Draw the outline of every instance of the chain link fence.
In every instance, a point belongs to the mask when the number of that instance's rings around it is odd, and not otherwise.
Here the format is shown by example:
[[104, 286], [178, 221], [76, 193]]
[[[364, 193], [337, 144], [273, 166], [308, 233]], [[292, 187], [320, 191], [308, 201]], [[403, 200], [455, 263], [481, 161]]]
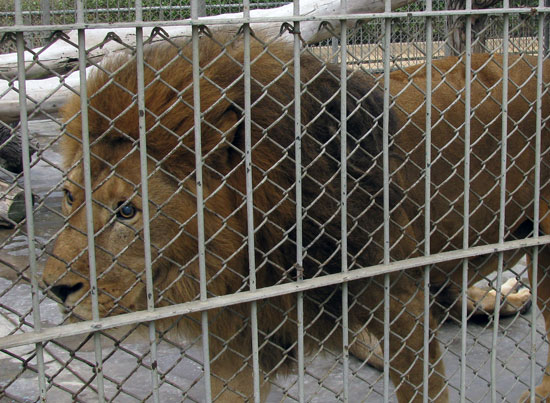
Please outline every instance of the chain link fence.
[[[0, 15], [14, 20], [0, 27], [4, 49], [16, 52], [0, 55], [0, 378], [0, 401], [158, 401], [414, 401], [418, 400], [509, 401], [547, 397], [547, 342], [550, 252], [548, 133], [550, 64], [546, 61], [546, 6], [502, 3], [490, 9], [449, 9], [443, 3], [413, 3], [403, 10], [359, 14], [361, 23], [346, 25], [355, 15], [279, 17], [275, 15], [190, 23], [177, 20], [202, 14], [200, 4], [111, 2], [70, 5], [49, 2], [50, 23], [38, 26], [40, 13], [24, 2]], [[248, 10], [249, 4], [206, 4], [206, 15]], [[305, 40], [307, 23], [326, 33], [323, 40]], [[463, 30], [464, 42], [457, 46], [450, 25]], [[274, 34], [265, 35], [265, 24], [275, 26]], [[36, 49], [35, 37], [46, 44]]]
[[[32, 25], [74, 24], [76, 20], [76, 11], [73, 4], [61, 1], [40, 0], [40, 1], [22, 3], [22, 13], [25, 24]], [[90, 1], [83, 4], [83, 19], [89, 23], [116, 22], [131, 22], [135, 20], [135, 8], [132, 2], [110, 1]], [[189, 2], [168, 2], [148, 1], [142, 4], [143, 21], [176, 21], [190, 17], [191, 7]], [[425, 17], [408, 17], [405, 21], [394, 21], [392, 32], [392, 43], [425, 42]], [[483, 45], [479, 48], [479, 52], [496, 48], [490, 41], [498, 40], [502, 33], [502, 19], [489, 15], [475, 18]], [[352, 45], [376, 44], [382, 32], [381, 21], [372, 21], [360, 24], [348, 35], [348, 43]], [[512, 37], [523, 42], [518, 49], [536, 51], [529, 48], [528, 38], [536, 37], [536, 27], [533, 20], [522, 15], [512, 14]], [[215, 16], [226, 13], [242, 12], [244, 7], [240, 3], [217, 1], [199, 1], [199, 15]], [[438, 41], [447, 40], [457, 22], [443, 16], [433, 20], [433, 38]], [[15, 25], [15, 13], [13, 4], [0, 4], [0, 22], [4, 25]], [[250, 2], [251, 9], [266, 9], [283, 6], [289, 2], [266, 2]], [[425, 10], [426, 6], [424, 1], [410, 3], [397, 11], [408, 12]], [[45, 44], [49, 35], [36, 36], [28, 35], [27, 40], [31, 47], [37, 47]], [[455, 6], [451, 1], [433, 1], [433, 10], [442, 11]], [[510, 7], [528, 7], [537, 6], [536, 2], [526, 2], [522, 0], [516, 0], [510, 3]], [[4, 52], [16, 50], [11, 42], [7, 41], [3, 44]], [[446, 54], [456, 53], [454, 49], [447, 49]], [[495, 6], [502, 6], [497, 2]], [[419, 54], [412, 57], [421, 57]], [[463, 4], [458, 7], [464, 8]], [[406, 51], [404, 46], [402, 52]]]

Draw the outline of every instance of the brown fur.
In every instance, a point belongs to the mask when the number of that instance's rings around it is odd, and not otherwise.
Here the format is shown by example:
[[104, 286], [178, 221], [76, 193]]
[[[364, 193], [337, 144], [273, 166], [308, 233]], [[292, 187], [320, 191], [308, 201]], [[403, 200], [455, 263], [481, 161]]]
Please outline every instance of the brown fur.
[[[156, 307], [198, 299], [200, 294], [198, 257], [191, 46], [175, 47], [166, 43], [146, 48], [145, 93], [151, 234]], [[103, 68], [117, 72], [113, 84], [104, 73], [97, 72], [88, 80], [94, 221], [99, 295], [102, 316], [146, 308], [138, 139], [138, 111], [133, 99], [138, 90], [134, 58], [121, 57], [110, 60]], [[204, 196], [205, 256], [209, 297], [248, 290], [248, 256], [244, 154], [244, 84], [242, 77], [243, 50], [239, 42], [229, 44], [224, 54], [218, 42], [204, 36], [200, 44], [200, 63], [205, 72], [200, 85]], [[295, 186], [292, 53], [285, 45], [271, 45], [266, 53], [260, 43], [252, 43], [252, 126], [256, 279], [258, 288], [295, 280]], [[302, 137], [305, 279], [341, 271], [339, 139], [340, 104], [338, 67], [324, 66], [311, 56], [302, 56], [301, 77], [305, 91], [301, 99], [301, 112], [305, 133]], [[359, 71], [349, 72], [347, 102], [348, 119], [347, 152], [348, 265], [350, 270], [383, 262], [382, 95], [374, 82]], [[423, 249], [423, 186], [421, 169], [424, 160], [422, 108], [413, 116], [418, 129], [405, 118], [424, 100], [419, 90], [409, 87], [396, 98], [399, 105], [390, 116], [391, 147], [390, 220], [391, 260], [399, 260], [420, 255]], [[59, 235], [53, 257], [47, 263], [43, 279], [75, 317], [91, 318], [83, 182], [80, 100], [74, 96], [63, 109], [68, 131], [64, 141], [65, 162], [69, 171], [63, 210], [69, 217], [69, 226]], [[499, 114], [499, 85], [493, 91], [495, 100], [482, 100], [486, 93], [480, 82], [494, 84], [502, 74], [496, 64], [483, 57], [474, 57], [474, 69], [484, 65], [473, 86], [472, 105], [479, 105], [472, 123], [472, 208], [470, 244], [475, 245], [499, 241], [494, 215], [498, 210], [498, 188], [488, 191], [487, 184], [500, 171], [496, 141], [484, 132], [483, 125]], [[391, 374], [400, 402], [421, 398], [423, 321], [422, 271], [414, 270], [391, 275]], [[252, 396], [249, 305], [208, 311], [214, 395], [226, 401]], [[462, 138], [443, 122], [433, 126], [433, 183], [438, 192], [432, 203], [432, 253], [461, 247]], [[296, 295], [288, 295], [257, 302], [261, 371], [266, 375], [291, 369], [296, 362]], [[528, 139], [512, 131], [508, 153], [518, 158], [507, 178], [511, 201], [506, 208], [507, 233], [511, 236], [521, 224], [532, 219], [532, 186], [523, 180], [523, 171], [532, 177], [533, 149], [534, 118], [532, 113], [518, 125]], [[341, 287], [325, 287], [305, 293], [304, 306], [307, 350], [340, 348]], [[349, 283], [350, 327], [357, 330], [367, 323], [369, 331], [380, 340], [383, 335], [383, 278], [375, 278]], [[455, 100], [455, 88], [463, 88], [464, 67], [453, 58], [434, 63], [441, 71], [450, 72], [449, 80], [434, 91], [434, 107], [443, 108]], [[430, 398], [447, 399], [438, 342], [430, 342], [430, 361], [436, 369], [430, 377]], [[442, 289], [461, 283], [455, 262], [434, 269], [431, 281]], [[178, 330], [192, 337], [200, 334], [200, 315], [191, 315], [178, 322]], [[463, 105], [459, 102], [444, 117], [457, 128], [464, 122]], [[511, 117], [517, 121], [530, 105], [517, 96], [510, 107]], [[403, 72], [392, 73], [392, 93], [397, 94], [411, 78]], [[129, 220], [116, 215], [120, 203], [132, 203], [139, 212]], [[509, 74], [517, 82], [524, 82], [525, 62], [519, 61]], [[548, 194], [548, 168], [542, 164], [543, 196]], [[418, 67], [413, 79], [423, 89], [423, 67]], [[534, 100], [533, 79], [521, 94]], [[499, 137], [498, 120], [488, 130]], [[480, 271], [494, 270], [491, 258]], [[543, 135], [543, 150], [547, 149], [547, 136]], [[434, 89], [440, 77], [434, 74]], [[438, 322], [430, 320], [434, 332]], [[170, 320], [159, 326], [170, 327]], [[518, 91], [512, 86], [511, 97]], [[262, 390], [267, 393], [267, 380]]]

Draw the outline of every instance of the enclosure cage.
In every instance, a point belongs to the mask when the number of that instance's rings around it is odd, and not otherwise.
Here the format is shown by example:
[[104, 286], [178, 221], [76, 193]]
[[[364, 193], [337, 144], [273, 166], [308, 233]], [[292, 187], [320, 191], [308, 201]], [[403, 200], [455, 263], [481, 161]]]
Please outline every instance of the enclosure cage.
[[[73, 24], [76, 20], [76, 11], [72, 2], [42, 0], [41, 2], [22, 2], [22, 14], [24, 25], [54, 25]], [[83, 18], [88, 23], [112, 23], [131, 22], [135, 20], [135, 5], [131, 2], [111, 1], [101, 2], [88, 1], [83, 4]], [[181, 20], [190, 17], [191, 7], [189, 2], [156, 2], [142, 2], [143, 21]], [[425, 17], [412, 17], [396, 20], [392, 29], [392, 42], [425, 42]], [[348, 44], [377, 44], [382, 34], [381, 20], [375, 20], [358, 24], [348, 36]], [[475, 19], [478, 26], [473, 28], [479, 33], [488, 50], [495, 47], [494, 43], [487, 44], [487, 39], [498, 40], [502, 37], [502, 20], [490, 15]], [[511, 14], [511, 37], [526, 41], [536, 36], [536, 24], [533, 19], [527, 18], [522, 14]], [[242, 12], [244, 7], [242, 3], [202, 1], [198, 5], [199, 15], [212, 16], [228, 13]], [[433, 20], [432, 34], [435, 41], [442, 41], [448, 37], [455, 21], [445, 16]], [[0, 21], [7, 26], [15, 24], [15, 5], [6, 1], [0, 8]], [[441, 11], [466, 6], [460, 2], [437, 0], [432, 3], [432, 10]], [[29, 33], [27, 39], [29, 46], [37, 47], [45, 44], [53, 30], [40, 35]], [[252, 9], [267, 9], [283, 6], [289, 2], [253, 2], [248, 5]], [[399, 8], [401, 12], [426, 10], [425, 1], [418, 1]], [[508, 5], [519, 8], [538, 6], [535, 1], [515, 0]], [[3, 47], [10, 46], [11, 51], [15, 49], [13, 42], [5, 41]], [[519, 49], [525, 51], [529, 50], [529, 43], [525, 42]], [[498, 2], [492, 6], [502, 6]]]
[[133, 1], [0, 1], [0, 401], [157, 401], [445, 401], [534, 401], [550, 394], [547, 330], [550, 326], [550, 212], [548, 11], [544, 0], [458, 1], [313, 2]]

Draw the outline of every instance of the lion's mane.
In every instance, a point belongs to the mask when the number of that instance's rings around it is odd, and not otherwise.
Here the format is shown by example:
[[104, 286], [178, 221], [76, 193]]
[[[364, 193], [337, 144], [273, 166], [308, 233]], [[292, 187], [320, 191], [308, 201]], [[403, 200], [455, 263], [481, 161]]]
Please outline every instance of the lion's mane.
[[[228, 39], [203, 36], [200, 41], [200, 97], [202, 148], [204, 159], [206, 258], [209, 297], [248, 290], [249, 272], [244, 155], [245, 145], [243, 47], [233, 42], [224, 48], [220, 42]], [[285, 45], [265, 46], [254, 40], [251, 49], [251, 127], [254, 215], [255, 274], [258, 288], [297, 280], [296, 247], [295, 105], [292, 49]], [[300, 100], [303, 216], [303, 278], [309, 278], [341, 271], [341, 91], [339, 67], [325, 64], [307, 52], [300, 59], [301, 95]], [[348, 71], [346, 96], [347, 214], [348, 231], [347, 246], [349, 269], [381, 262], [383, 236], [382, 151], [383, 97], [375, 82], [360, 71]], [[151, 191], [194, 194], [195, 190], [186, 183], [195, 176], [192, 45], [179, 42], [146, 46], [144, 75], [148, 154], [154, 158], [156, 168], [166, 173], [166, 188]], [[122, 156], [115, 156], [121, 144], [138, 141], [137, 73], [134, 55], [112, 58], [88, 79], [89, 109], [89, 131], [93, 150], [105, 161], [120, 160]], [[199, 294], [198, 271], [188, 266], [189, 261], [197, 262], [197, 229], [188, 227], [178, 233], [177, 218], [171, 230], [163, 227], [162, 231], [178, 239], [163, 250], [164, 261], [155, 268], [155, 285], [162, 295], [161, 303], [179, 303], [197, 299]], [[287, 368], [296, 352], [296, 295], [288, 295], [257, 302], [262, 367], [267, 370]], [[340, 340], [341, 296], [340, 287], [326, 287], [305, 293], [306, 344], [330, 346], [332, 341]], [[242, 305], [210, 313], [210, 331], [221, 340], [230, 340], [236, 351], [248, 351], [250, 333], [249, 306]], [[81, 122], [78, 116], [80, 101], [75, 97], [64, 109], [69, 133], [78, 133]], [[63, 149], [69, 166], [80, 153], [80, 143], [69, 136]], [[356, 302], [355, 313], [351, 320], [362, 326], [372, 313]], [[196, 320], [193, 325], [186, 323], [183, 330], [195, 337], [201, 330]], [[364, 284], [349, 290], [357, 297], [366, 290]], [[390, 113], [388, 130], [393, 131], [395, 123]], [[391, 203], [399, 192], [390, 187]], [[191, 203], [179, 208], [197, 210]], [[178, 212], [163, 212], [169, 216]]]

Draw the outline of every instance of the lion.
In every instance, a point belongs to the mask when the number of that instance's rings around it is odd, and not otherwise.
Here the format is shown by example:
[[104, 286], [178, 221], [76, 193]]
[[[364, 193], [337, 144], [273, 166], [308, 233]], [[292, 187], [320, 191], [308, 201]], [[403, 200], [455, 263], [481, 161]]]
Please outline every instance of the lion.
[[[391, 73], [391, 90], [396, 102], [384, 117], [384, 95], [377, 81], [361, 70], [347, 71], [347, 94], [341, 96], [340, 68], [304, 52], [300, 64], [301, 232], [297, 233], [296, 145], [293, 50], [287, 44], [274, 42], [268, 45], [252, 37], [249, 91], [245, 91], [243, 44], [239, 37], [202, 35], [199, 44], [200, 88], [193, 88], [192, 44], [179, 39], [147, 46], [144, 51], [144, 111], [139, 106], [135, 55], [110, 57], [87, 78], [88, 122], [84, 132], [80, 97], [72, 95], [61, 112], [66, 123], [62, 147], [67, 174], [62, 209], [69, 223], [59, 234], [42, 276], [46, 289], [75, 321], [92, 319], [92, 296], [98, 299], [100, 317], [147, 309], [151, 297], [157, 307], [250, 290], [252, 266], [257, 289], [341, 272], [343, 261], [350, 270], [424, 255], [424, 196], [425, 112], [424, 107], [425, 69], [423, 65]], [[464, 63], [454, 57], [433, 62], [432, 184], [430, 254], [462, 248], [464, 125]], [[501, 56], [472, 56], [472, 90], [470, 212], [469, 244], [473, 246], [498, 243], [499, 186], [490, 186], [500, 174], [499, 148], [502, 80]], [[536, 116], [533, 111], [536, 83], [530, 58], [510, 56], [508, 153], [511, 164], [506, 176], [507, 201], [505, 220], [506, 240], [532, 235]], [[440, 322], [433, 312], [424, 312], [423, 267], [389, 273], [389, 371], [399, 402], [422, 400], [424, 322], [435, 334]], [[252, 323], [249, 303], [208, 310], [212, 398], [222, 401], [252, 400]], [[297, 297], [292, 293], [257, 301], [257, 319], [261, 400], [269, 393], [269, 377], [294, 371], [297, 360]], [[306, 353], [326, 348], [342, 351], [342, 286], [324, 286], [304, 292], [303, 304]], [[377, 276], [348, 282], [350, 349], [367, 339], [384, 340], [384, 276]], [[445, 401], [449, 398], [439, 343], [431, 336], [429, 344], [429, 399]], [[459, 262], [455, 261], [433, 265], [429, 284], [435, 289], [456, 293], [463, 280]], [[95, 231], [93, 257], [87, 247], [85, 176], [82, 139], [90, 138], [91, 205]], [[157, 329], [175, 331], [181, 338], [201, 335], [201, 313], [157, 321]], [[538, 301], [549, 327], [550, 311], [544, 308], [550, 288], [544, 273], [550, 262], [550, 251], [540, 247]], [[550, 235], [548, 167], [542, 162], [540, 173], [541, 232]], [[469, 280], [474, 281], [495, 270], [499, 258], [491, 255], [469, 259]], [[143, 222], [144, 207], [148, 209], [154, 295], [147, 295], [145, 230]], [[144, 198], [139, 170], [142, 147], [147, 150], [148, 196]], [[346, 111], [346, 173], [342, 176], [341, 112]], [[550, 378], [546, 374], [536, 392], [543, 399], [550, 391]], [[98, 289], [90, 289], [90, 257], [94, 259]], [[548, 149], [548, 128], [542, 125], [542, 156]], [[514, 264], [520, 254], [504, 253], [505, 262]], [[200, 100], [200, 126], [193, 105], [197, 94]], [[342, 225], [342, 191], [345, 195], [346, 226]], [[297, 265], [297, 242], [302, 244], [302, 266]], [[549, 100], [545, 94], [542, 114], [548, 116]], [[388, 133], [389, 152], [383, 153], [385, 129]], [[139, 144], [140, 128], [146, 132], [146, 144]], [[247, 198], [247, 172], [252, 185], [251, 198]], [[388, 184], [384, 184], [385, 161], [389, 171]], [[201, 267], [205, 274], [205, 288], [201, 289]], [[384, 204], [391, 211], [385, 223]], [[342, 242], [342, 227], [346, 232], [346, 246]], [[521, 297], [514, 311], [526, 300]]]

